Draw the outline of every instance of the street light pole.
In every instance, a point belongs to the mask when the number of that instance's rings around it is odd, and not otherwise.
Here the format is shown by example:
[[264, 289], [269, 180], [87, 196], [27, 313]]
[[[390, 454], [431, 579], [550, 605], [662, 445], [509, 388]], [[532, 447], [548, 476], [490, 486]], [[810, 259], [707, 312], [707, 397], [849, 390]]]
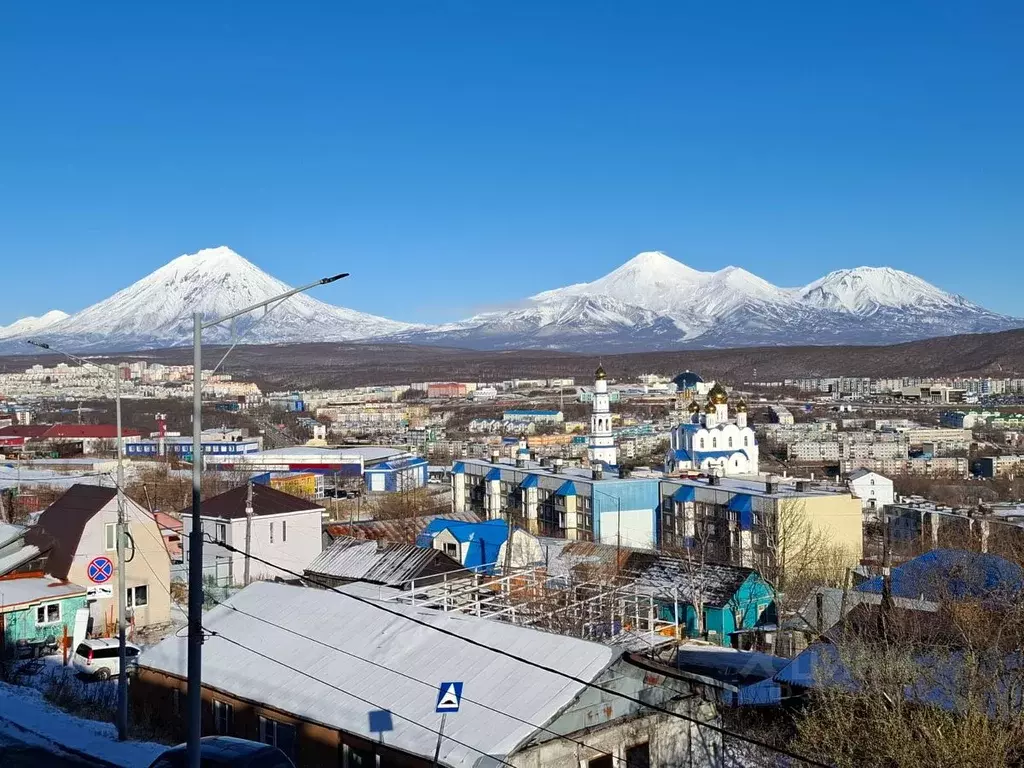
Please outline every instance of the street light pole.
[[[117, 462], [116, 486], [117, 512], [117, 523], [115, 528], [118, 590], [118, 649], [119, 669], [117, 685], [116, 718], [116, 725], [119, 740], [126, 740], [128, 735], [128, 711], [126, 645], [126, 602], [127, 594], [125, 554], [125, 523], [123, 445], [121, 397], [121, 371], [124, 364], [118, 363], [115, 370], [115, 395]], [[59, 354], [84, 366], [91, 365], [101, 371], [106, 372], [101, 366], [53, 347], [49, 344], [27, 340], [30, 345]]]
[[200, 768], [202, 719], [201, 698], [202, 611], [203, 603], [203, 543], [201, 517], [201, 474], [202, 468], [201, 435], [202, 374], [201, 361], [202, 331], [258, 309], [283, 301], [291, 296], [321, 285], [330, 284], [349, 275], [341, 273], [286, 292], [233, 313], [204, 323], [201, 312], [193, 313], [193, 394], [192, 495], [191, 529], [189, 537], [188, 580], [189, 587], [187, 657], [187, 764], [189, 768]]

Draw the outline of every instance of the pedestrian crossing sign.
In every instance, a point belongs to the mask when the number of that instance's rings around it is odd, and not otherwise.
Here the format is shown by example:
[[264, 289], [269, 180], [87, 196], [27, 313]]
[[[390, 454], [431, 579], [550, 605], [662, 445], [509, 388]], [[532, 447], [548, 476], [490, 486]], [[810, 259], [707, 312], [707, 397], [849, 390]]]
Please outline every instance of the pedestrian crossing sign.
[[463, 687], [463, 682], [442, 682], [439, 687], [436, 708], [436, 713], [451, 713], [458, 712], [461, 704]]

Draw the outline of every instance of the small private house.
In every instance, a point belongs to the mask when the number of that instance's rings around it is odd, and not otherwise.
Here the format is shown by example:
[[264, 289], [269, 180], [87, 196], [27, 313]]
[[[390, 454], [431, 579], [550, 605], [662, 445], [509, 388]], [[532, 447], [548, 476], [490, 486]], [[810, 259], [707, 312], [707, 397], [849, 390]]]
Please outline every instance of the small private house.
[[[710, 563], [692, 565], [681, 559], [657, 556], [649, 564], [644, 562], [650, 557], [645, 553], [635, 553], [627, 564], [628, 570], [637, 574], [636, 582], [639, 589], [654, 593], [661, 619], [677, 622], [689, 638], [702, 637], [722, 646], [733, 646], [735, 632], [753, 629], [773, 601], [774, 593], [769, 584], [755, 571], [744, 567]], [[699, 609], [703, 615], [703, 633], [697, 619]]]
[[44, 575], [24, 574], [0, 578], [0, 636], [4, 658], [15, 658], [45, 652], [53, 652], [64, 637], [73, 638], [77, 612], [87, 608], [87, 589], [77, 584], [57, 580]]
[[[322, 551], [322, 520], [325, 509], [319, 503], [296, 497], [270, 487], [253, 483], [251, 487], [251, 509], [249, 503], [249, 486], [243, 485], [203, 501], [201, 511], [204, 540], [203, 549], [204, 577], [214, 579], [222, 586], [245, 584], [245, 564], [246, 530], [249, 525], [250, 552], [256, 557], [283, 566], [277, 568], [254, 559], [249, 560], [250, 580], [281, 579], [296, 579], [290, 572], [301, 573]], [[188, 563], [189, 539], [192, 528], [191, 508], [180, 512], [183, 525], [182, 541], [184, 562]], [[214, 542], [222, 542], [242, 552], [234, 552]]]
[[[717, 733], [647, 707], [657, 706], [703, 722], [716, 723], [716, 709], [689, 684], [630, 664], [618, 651], [601, 644], [500, 621], [377, 599], [377, 588], [355, 583], [338, 588], [344, 593], [264, 582], [251, 585], [204, 615], [202, 714], [203, 732], [263, 740], [284, 750], [298, 766], [443, 766], [447, 768], [565, 768], [720, 766], [723, 743]], [[187, 670], [186, 637], [173, 635], [141, 653], [138, 676], [131, 689], [134, 702], [183, 733]], [[446, 715], [442, 738], [438, 738], [442, 717], [435, 707], [442, 700], [456, 704], [459, 710]]]
[[850, 474], [848, 478], [848, 486], [851, 494], [861, 500], [865, 512], [879, 512], [884, 506], [894, 503], [895, 497], [893, 481], [889, 478], [876, 472], [866, 469], [858, 469]]
[[[98, 558], [105, 558], [117, 569], [117, 539], [118, 501], [115, 489], [91, 485], [75, 484], [42, 512], [36, 524], [25, 535], [24, 542], [46, 553], [42, 571], [55, 580], [86, 586], [93, 636], [108, 636], [115, 632], [118, 602], [113, 578], [99, 585], [90, 579], [90, 564]], [[123, 496], [124, 512], [129, 540], [125, 562], [127, 603], [131, 625], [137, 629], [167, 625], [170, 620], [170, 559], [160, 528], [152, 515], [129, 497]]]
[[484, 573], [492, 573], [500, 567], [499, 552], [508, 537], [508, 524], [503, 520], [492, 520], [476, 523], [464, 523], [438, 518], [431, 521], [417, 538], [417, 546], [438, 549], [460, 563], [465, 568], [477, 570]]

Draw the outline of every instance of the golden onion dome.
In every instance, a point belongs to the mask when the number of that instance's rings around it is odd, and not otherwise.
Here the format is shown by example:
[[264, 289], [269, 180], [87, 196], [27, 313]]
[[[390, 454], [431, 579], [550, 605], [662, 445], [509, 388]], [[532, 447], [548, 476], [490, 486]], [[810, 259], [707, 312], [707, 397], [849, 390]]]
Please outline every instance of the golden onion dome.
[[709, 399], [704, 409], [706, 414], [712, 414], [716, 413], [716, 404], [710, 399]]
[[600, 380], [606, 379], [606, 373], [603, 367], [603, 365], [599, 365], [598, 369], [596, 371], [595, 375], [595, 379]]
[[709, 400], [717, 404], [726, 404], [728, 399], [728, 394], [724, 387], [719, 383], [716, 382], [709, 392]]
[[700, 407], [699, 403], [695, 400], [691, 400], [690, 405], [689, 403], [688, 409], [691, 414], [695, 414], [700, 412]]
[[742, 398], [735, 404], [735, 412], [747, 412], [748, 408], [746, 403]]

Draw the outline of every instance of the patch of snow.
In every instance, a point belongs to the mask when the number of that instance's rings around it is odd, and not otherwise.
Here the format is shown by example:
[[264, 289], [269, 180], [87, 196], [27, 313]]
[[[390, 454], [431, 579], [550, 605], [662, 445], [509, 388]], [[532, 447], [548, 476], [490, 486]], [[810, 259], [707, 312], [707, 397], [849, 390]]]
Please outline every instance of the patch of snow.
[[0, 326], [0, 340], [21, 335], [25, 335], [43, 330], [69, 317], [68, 313], [58, 310], [52, 310], [38, 317], [30, 316], [22, 318], [7, 326]]
[[63, 747], [127, 768], [148, 766], [157, 756], [168, 748], [163, 745], [147, 742], [118, 742], [115, 725], [76, 717], [55, 707], [43, 699], [42, 694], [33, 688], [0, 683], [0, 730], [15, 740], [33, 744], [48, 749]]

